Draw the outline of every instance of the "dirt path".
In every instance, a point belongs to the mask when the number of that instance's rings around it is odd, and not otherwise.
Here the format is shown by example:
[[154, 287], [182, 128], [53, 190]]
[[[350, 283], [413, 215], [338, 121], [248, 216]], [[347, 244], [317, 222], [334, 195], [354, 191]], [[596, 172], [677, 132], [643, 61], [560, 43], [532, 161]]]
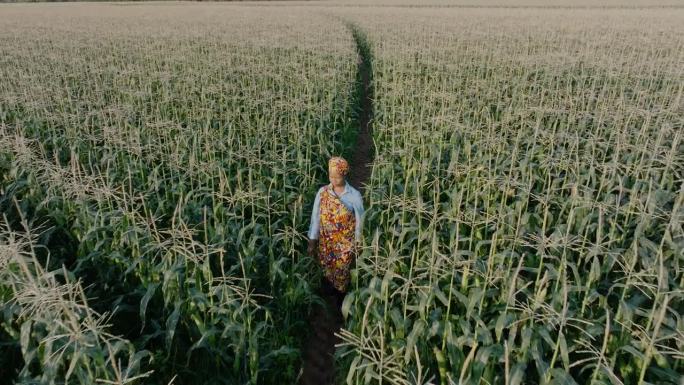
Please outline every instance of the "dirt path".
[[[339, 338], [333, 334], [341, 328], [343, 321], [343, 317], [332, 293], [324, 286], [319, 294], [325, 299], [326, 307], [315, 306], [309, 318], [310, 336], [306, 342], [303, 354], [303, 372], [299, 385], [333, 385], [335, 370], [333, 356], [335, 349], [334, 345], [340, 342]], [[363, 194], [365, 190], [365, 185], [370, 177], [374, 151], [371, 130], [373, 90], [371, 84], [372, 66], [370, 52], [363, 35], [355, 26], [349, 25], [357, 45], [358, 58], [356, 106], [358, 113], [357, 123], [359, 130], [353, 155], [350, 161], [350, 174], [349, 183]]]
[[363, 194], [365, 191], [365, 184], [369, 179], [371, 174], [374, 151], [373, 145], [371, 121], [373, 116], [373, 88], [371, 83], [372, 69], [371, 54], [364, 37], [357, 29], [353, 29], [353, 33], [359, 55], [358, 65], [359, 67], [357, 80], [360, 84], [359, 101], [359, 115], [358, 119], [359, 129], [354, 153], [350, 162], [350, 183]]

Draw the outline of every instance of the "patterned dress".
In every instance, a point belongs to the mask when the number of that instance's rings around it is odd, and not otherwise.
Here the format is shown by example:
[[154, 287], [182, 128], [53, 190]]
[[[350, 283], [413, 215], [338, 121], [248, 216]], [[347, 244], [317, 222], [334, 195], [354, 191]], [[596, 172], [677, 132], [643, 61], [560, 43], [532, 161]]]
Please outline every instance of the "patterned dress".
[[338, 291], [345, 292], [350, 280], [350, 267], [353, 257], [353, 247], [355, 232], [355, 217], [354, 212], [345, 206], [329, 185], [324, 187], [320, 199], [320, 238], [318, 250], [318, 257], [325, 276]]

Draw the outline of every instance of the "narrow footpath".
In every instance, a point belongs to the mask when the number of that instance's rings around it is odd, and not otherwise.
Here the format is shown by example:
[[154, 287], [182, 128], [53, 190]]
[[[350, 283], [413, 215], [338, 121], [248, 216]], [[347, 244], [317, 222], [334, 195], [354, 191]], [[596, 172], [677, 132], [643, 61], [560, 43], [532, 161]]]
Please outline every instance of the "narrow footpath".
[[[335, 370], [333, 357], [335, 349], [334, 345], [342, 341], [334, 333], [338, 331], [342, 325], [343, 318], [332, 294], [327, 292], [318, 293], [325, 300], [326, 306], [315, 306], [308, 319], [310, 334], [305, 344], [303, 355], [303, 372], [299, 382], [300, 385], [334, 385]], [[364, 194], [365, 190], [365, 184], [370, 178], [374, 153], [371, 128], [371, 122], [373, 114], [373, 89], [371, 84], [372, 68], [370, 52], [365, 36], [355, 25], [348, 25], [355, 39], [358, 54], [357, 67], [357, 88], [355, 97], [356, 121], [358, 125], [358, 133], [353, 155], [349, 161], [350, 165], [350, 174], [349, 183]]]

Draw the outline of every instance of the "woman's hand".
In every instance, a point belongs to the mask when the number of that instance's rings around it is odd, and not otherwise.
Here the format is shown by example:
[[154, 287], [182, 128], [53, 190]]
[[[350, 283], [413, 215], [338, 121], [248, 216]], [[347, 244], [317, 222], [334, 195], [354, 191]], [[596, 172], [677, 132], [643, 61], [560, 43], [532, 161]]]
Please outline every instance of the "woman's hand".
[[309, 239], [308, 241], [308, 245], [307, 252], [309, 256], [314, 257], [316, 253], [318, 244], [318, 239]]

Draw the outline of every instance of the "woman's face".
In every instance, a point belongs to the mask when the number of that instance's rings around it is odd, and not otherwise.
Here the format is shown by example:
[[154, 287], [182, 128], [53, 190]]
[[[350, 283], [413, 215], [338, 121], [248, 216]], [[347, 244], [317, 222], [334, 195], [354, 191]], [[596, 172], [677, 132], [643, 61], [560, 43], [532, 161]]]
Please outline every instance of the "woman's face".
[[330, 170], [329, 168], [329, 179], [332, 185], [336, 187], [342, 187], [345, 185], [344, 181], [344, 177], [339, 174], [336, 170]]

